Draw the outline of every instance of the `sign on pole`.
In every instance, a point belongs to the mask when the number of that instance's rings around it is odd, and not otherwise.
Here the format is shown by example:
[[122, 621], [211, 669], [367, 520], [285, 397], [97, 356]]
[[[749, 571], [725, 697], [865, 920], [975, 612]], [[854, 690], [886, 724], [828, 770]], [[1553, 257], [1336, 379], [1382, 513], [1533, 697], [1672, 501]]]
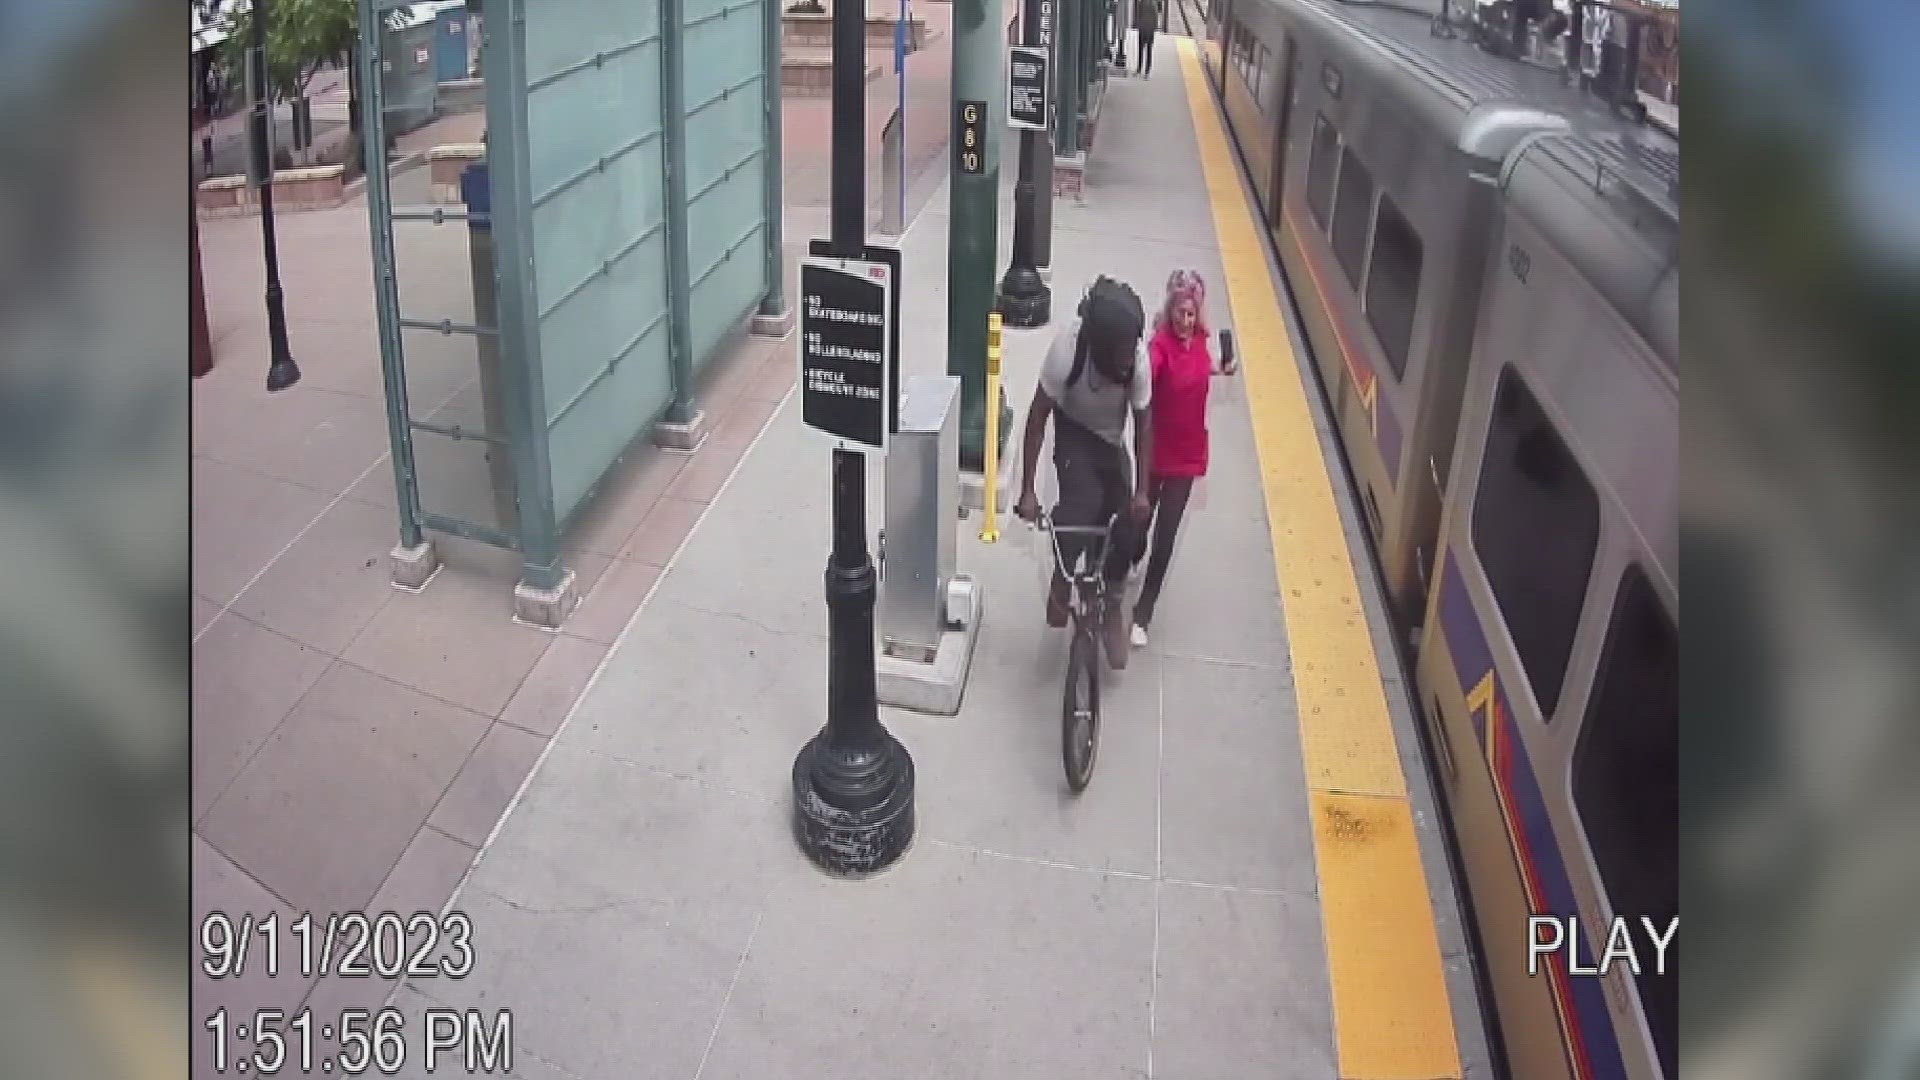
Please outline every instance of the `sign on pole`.
[[1050, 115], [1049, 88], [1049, 50], [1043, 47], [1014, 45], [1009, 48], [1008, 73], [1009, 124], [1018, 129], [1047, 130]]
[[955, 151], [959, 168], [964, 174], [984, 174], [985, 156], [985, 140], [984, 131], [987, 115], [987, 103], [983, 101], [962, 101], [957, 104], [958, 136], [955, 141]]
[[885, 262], [810, 255], [801, 265], [800, 360], [803, 423], [843, 445], [885, 452], [890, 426], [889, 405], [893, 397], [891, 352], [893, 336], [891, 326], [893, 271]]

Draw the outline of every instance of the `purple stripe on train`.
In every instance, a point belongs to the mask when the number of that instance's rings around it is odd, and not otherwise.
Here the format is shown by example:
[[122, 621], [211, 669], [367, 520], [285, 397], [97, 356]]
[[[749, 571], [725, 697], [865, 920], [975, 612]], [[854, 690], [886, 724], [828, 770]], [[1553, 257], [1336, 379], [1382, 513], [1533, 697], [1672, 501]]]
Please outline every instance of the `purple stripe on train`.
[[[1462, 692], [1469, 694], [1491, 675], [1493, 695], [1484, 708], [1472, 710], [1473, 727], [1485, 762], [1490, 741], [1504, 734], [1500, 744], [1510, 752], [1508, 767], [1493, 773], [1498, 796], [1521, 833], [1510, 838], [1519, 858], [1544, 897], [1548, 909], [1535, 914], [1578, 915], [1572, 888], [1523, 739], [1513, 728], [1506, 694], [1453, 552], [1449, 551], [1442, 583], [1441, 626]], [[1584, 1044], [1585, 1054], [1575, 1053], [1584, 1080], [1626, 1080], [1627, 1075], [1601, 984], [1594, 977], [1572, 977], [1570, 981], [1577, 1043]], [[1526, 927], [1514, 927], [1511, 932], [1524, 935]]]

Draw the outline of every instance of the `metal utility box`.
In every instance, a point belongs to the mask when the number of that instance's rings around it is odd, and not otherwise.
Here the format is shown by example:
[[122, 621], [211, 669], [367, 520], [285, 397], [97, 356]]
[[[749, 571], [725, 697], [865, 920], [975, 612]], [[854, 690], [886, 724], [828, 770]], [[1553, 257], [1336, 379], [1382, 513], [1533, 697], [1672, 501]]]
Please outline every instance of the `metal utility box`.
[[921, 661], [932, 661], [944, 631], [949, 628], [948, 591], [955, 574], [957, 541], [960, 380], [958, 376], [914, 376], [904, 381], [899, 402], [899, 423], [888, 453], [885, 468], [885, 576], [880, 590], [882, 648], [890, 655]]
[[406, 134], [432, 121], [436, 116], [438, 83], [433, 56], [437, 23], [430, 17], [421, 17], [402, 28], [385, 30], [381, 68], [382, 88], [386, 112], [383, 124], [390, 135]]

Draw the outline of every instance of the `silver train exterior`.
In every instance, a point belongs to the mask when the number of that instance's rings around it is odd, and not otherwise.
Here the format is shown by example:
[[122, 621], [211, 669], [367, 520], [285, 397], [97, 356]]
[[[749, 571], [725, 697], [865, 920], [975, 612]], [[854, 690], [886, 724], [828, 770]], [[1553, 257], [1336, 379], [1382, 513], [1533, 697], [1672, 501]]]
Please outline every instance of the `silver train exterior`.
[[[1642, 916], [1663, 934], [1677, 917], [1678, 506], [1678, 140], [1615, 112], [1550, 69], [1492, 55], [1406, 8], [1325, 0], [1198, 0], [1209, 5], [1193, 30], [1279, 259], [1347, 460], [1418, 691], [1428, 760], [1444, 796], [1456, 870], [1467, 886], [1483, 999], [1503, 1072], [1517, 1080], [1653, 1080], [1677, 1076], [1677, 936], [1660, 974]], [[1640, 973], [1621, 960], [1597, 976], [1551, 964], [1529, 976], [1529, 914], [1578, 917], [1579, 967], [1597, 966], [1615, 916], [1629, 920]]]

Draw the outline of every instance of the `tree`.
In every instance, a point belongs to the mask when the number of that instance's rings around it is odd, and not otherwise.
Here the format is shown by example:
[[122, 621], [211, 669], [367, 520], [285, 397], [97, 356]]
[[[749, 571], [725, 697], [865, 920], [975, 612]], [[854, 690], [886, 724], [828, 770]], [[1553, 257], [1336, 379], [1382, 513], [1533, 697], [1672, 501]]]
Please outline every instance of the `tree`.
[[[313, 77], [327, 67], [343, 62], [354, 46], [358, 30], [358, 13], [356, 0], [272, 0], [266, 43], [269, 95], [277, 101], [302, 98]], [[244, 10], [227, 10], [220, 13], [221, 21], [229, 36], [222, 46], [222, 62], [230, 78], [243, 78], [247, 65], [247, 55], [252, 45], [252, 4]]]
[[[266, 44], [268, 93], [272, 100], [303, 101], [314, 77], [328, 67], [351, 63], [358, 44], [358, 0], [271, 0]], [[192, 0], [203, 17], [226, 28], [228, 37], [221, 47], [221, 63], [230, 81], [244, 79], [252, 42], [252, 5], [241, 0]], [[386, 13], [388, 28], [399, 29], [405, 17], [403, 9]], [[357, 131], [358, 94], [351, 105]]]

